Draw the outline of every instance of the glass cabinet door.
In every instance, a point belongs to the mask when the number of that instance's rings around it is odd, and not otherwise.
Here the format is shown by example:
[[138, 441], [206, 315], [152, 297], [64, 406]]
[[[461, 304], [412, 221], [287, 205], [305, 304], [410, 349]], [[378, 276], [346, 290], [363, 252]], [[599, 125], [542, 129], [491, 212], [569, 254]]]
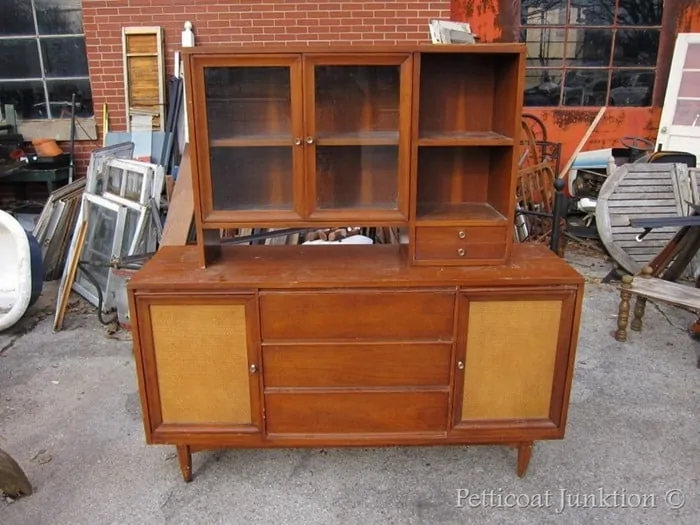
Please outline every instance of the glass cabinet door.
[[405, 220], [407, 216], [408, 170], [408, 136], [410, 121], [410, 93], [411, 57], [405, 54], [388, 54], [357, 58], [350, 56], [307, 56], [305, 66], [305, 134], [307, 202], [310, 219], [354, 218], [361, 220]]
[[203, 175], [201, 185], [205, 221], [295, 220], [301, 217], [303, 194], [301, 182], [303, 158], [301, 144], [301, 62], [298, 56], [283, 57], [235, 57], [203, 59], [199, 66], [202, 70], [195, 74], [205, 107], [199, 110], [204, 113], [195, 124], [199, 141], [206, 140], [209, 146], [199, 151], [208, 151], [208, 157], [198, 159]]

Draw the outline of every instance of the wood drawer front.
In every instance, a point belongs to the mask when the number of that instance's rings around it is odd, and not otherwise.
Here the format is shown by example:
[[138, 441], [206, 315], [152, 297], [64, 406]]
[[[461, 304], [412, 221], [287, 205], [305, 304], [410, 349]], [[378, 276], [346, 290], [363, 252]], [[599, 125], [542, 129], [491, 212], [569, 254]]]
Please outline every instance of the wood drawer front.
[[505, 257], [506, 245], [506, 226], [487, 226], [485, 227], [420, 227], [416, 229], [415, 244], [415, 252], [417, 260], [436, 259], [458, 260], [479, 259], [501, 259]]
[[447, 425], [447, 417], [449, 392], [351, 392], [300, 393], [282, 393], [266, 394], [265, 398], [267, 433], [272, 434], [345, 434], [446, 431]]
[[263, 347], [263, 367], [265, 388], [321, 387], [446, 386], [450, 381], [450, 361], [452, 344], [448, 343], [405, 344], [272, 345]]
[[378, 291], [357, 291], [349, 290], [342, 292], [268, 292], [260, 294], [261, 336], [263, 340], [408, 340], [422, 339], [427, 340], [452, 340], [455, 293], [439, 291], [402, 291], [398, 290]]

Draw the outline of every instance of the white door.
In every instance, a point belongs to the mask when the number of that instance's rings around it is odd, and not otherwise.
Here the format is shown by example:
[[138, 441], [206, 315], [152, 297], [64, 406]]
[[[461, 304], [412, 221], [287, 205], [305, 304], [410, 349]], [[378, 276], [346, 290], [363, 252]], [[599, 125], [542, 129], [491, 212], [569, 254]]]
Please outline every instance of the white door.
[[673, 55], [665, 99], [660, 120], [655, 150], [676, 151], [682, 151], [695, 154], [700, 165], [700, 33], [679, 33], [677, 38]]

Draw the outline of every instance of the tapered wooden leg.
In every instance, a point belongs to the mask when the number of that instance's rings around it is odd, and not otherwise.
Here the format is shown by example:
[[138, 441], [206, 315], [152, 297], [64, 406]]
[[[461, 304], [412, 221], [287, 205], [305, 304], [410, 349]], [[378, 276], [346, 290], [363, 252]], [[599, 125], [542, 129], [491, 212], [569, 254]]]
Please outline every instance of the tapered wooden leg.
[[533, 444], [533, 441], [519, 443], [518, 447], [517, 470], [517, 474], [520, 478], [524, 477], [528, 468], [532, 453]]
[[626, 275], [622, 277], [622, 287], [620, 293], [621, 300], [620, 301], [618, 316], [618, 329], [615, 333], [615, 339], [620, 342], [625, 342], [627, 339], [627, 329], [629, 318], [631, 293], [630, 291], [632, 280], [631, 276]]
[[634, 317], [631, 323], [631, 329], [638, 332], [642, 330], [643, 321], [643, 317], [645, 312], [645, 308], [647, 300], [646, 297], [638, 296], [635, 303], [634, 313]]
[[177, 445], [177, 451], [178, 459], [182, 475], [185, 482], [190, 482], [192, 479], [192, 463], [191, 450], [189, 446], [185, 445]]

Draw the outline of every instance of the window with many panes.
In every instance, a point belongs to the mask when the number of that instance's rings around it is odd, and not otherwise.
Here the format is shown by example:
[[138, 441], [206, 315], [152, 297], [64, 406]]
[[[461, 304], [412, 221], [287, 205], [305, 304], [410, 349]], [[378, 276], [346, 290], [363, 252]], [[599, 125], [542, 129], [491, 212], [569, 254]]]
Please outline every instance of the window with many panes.
[[53, 119], [70, 119], [72, 94], [76, 94], [76, 116], [81, 117], [93, 117], [93, 107], [82, 22], [81, 0], [2, 0], [0, 14], [0, 109], [6, 104], [13, 104], [18, 120]]
[[524, 102], [526, 106], [651, 106], [661, 30], [663, 0], [522, 0], [520, 40], [527, 44], [527, 64]]

